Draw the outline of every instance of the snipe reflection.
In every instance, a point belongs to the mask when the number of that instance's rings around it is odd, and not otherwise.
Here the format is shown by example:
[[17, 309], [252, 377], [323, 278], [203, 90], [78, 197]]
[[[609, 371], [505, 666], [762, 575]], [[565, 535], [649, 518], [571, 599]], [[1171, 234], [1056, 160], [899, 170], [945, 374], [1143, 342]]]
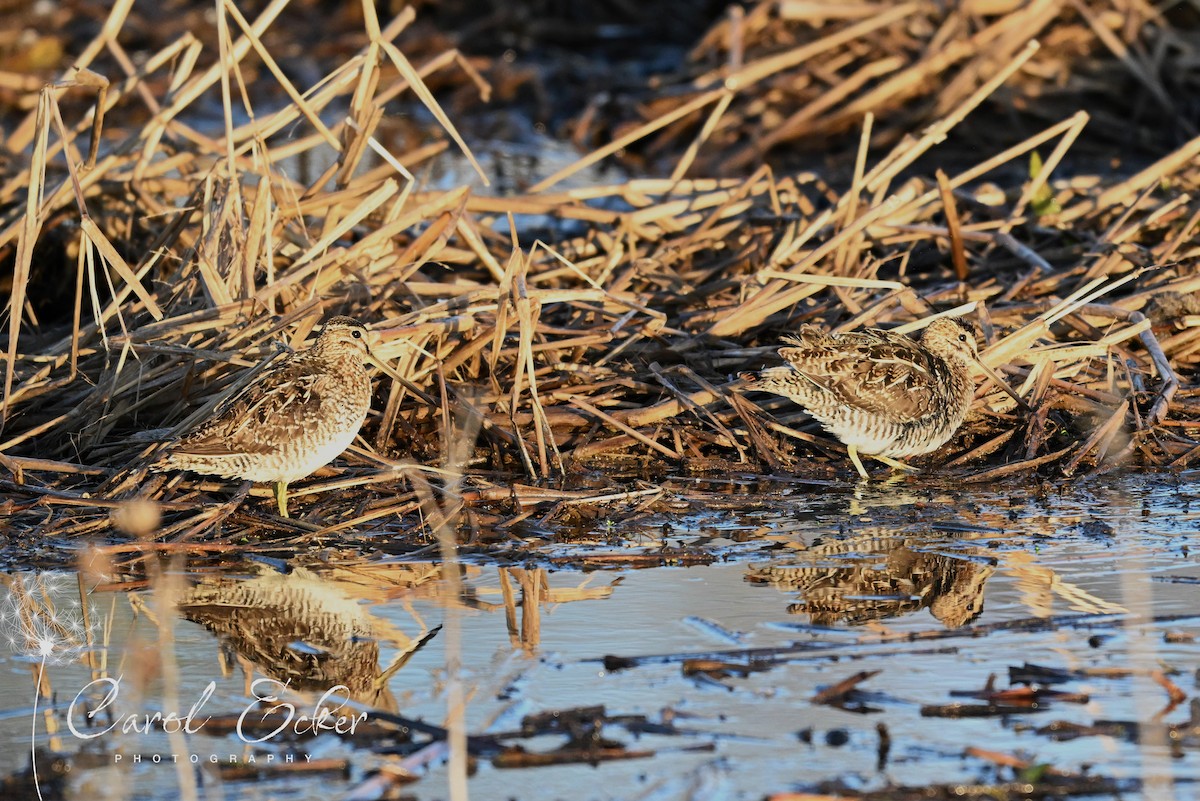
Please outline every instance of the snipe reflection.
[[[246, 580], [217, 577], [207, 578], [182, 593], [178, 606], [181, 615], [218, 635], [224, 656], [231, 653], [245, 673], [248, 684], [255, 669], [298, 690], [323, 691], [335, 685], [345, 685], [351, 698], [379, 709], [396, 711], [397, 705], [387, 681], [424, 641], [425, 627], [414, 615], [418, 636], [412, 637], [370, 611], [369, 602], [384, 600], [388, 595], [436, 579], [440, 571], [436, 565], [414, 564], [370, 567], [370, 581], [363, 581], [362, 570], [337, 569], [325, 576], [300, 567], [286, 574], [271, 572]], [[380, 664], [381, 642], [394, 646], [399, 653], [386, 668]]]
[[831, 625], [841, 622], [853, 625], [910, 614], [925, 608], [947, 628], [958, 628], [975, 620], [984, 609], [984, 585], [995, 570], [991, 561], [917, 550], [928, 541], [913, 537], [871, 532], [823, 544], [791, 555], [784, 561], [749, 566], [745, 579], [753, 583], [769, 584], [782, 591], [800, 593], [801, 601], [788, 607], [789, 613], [808, 614], [814, 625]]

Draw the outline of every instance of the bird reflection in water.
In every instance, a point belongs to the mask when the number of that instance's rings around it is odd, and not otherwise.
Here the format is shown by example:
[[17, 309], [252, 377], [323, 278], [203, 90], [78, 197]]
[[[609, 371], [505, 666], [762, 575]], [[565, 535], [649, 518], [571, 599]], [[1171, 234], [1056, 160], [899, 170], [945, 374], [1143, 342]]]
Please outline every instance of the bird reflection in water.
[[801, 601], [789, 607], [789, 612], [809, 615], [813, 624], [825, 626], [843, 623], [854, 625], [910, 614], [926, 608], [947, 628], [957, 628], [973, 622], [984, 610], [984, 585], [995, 570], [991, 558], [974, 558], [922, 550], [929, 540], [884, 534], [865, 534], [823, 544], [789, 556], [786, 561], [749, 566], [745, 579], [750, 582], [771, 585], [782, 591], [800, 593]]
[[[375, 568], [370, 582], [359, 581], [358, 571], [334, 570], [326, 576], [299, 567], [286, 574], [271, 572], [244, 581], [221, 577], [207, 578], [184, 592], [178, 605], [181, 615], [218, 635], [224, 655], [231, 653], [246, 673], [247, 694], [254, 669], [280, 682], [288, 682], [293, 690], [321, 692], [339, 684], [345, 686], [351, 699], [382, 710], [397, 711], [398, 704], [388, 687], [388, 680], [428, 638], [424, 625], [414, 617], [420, 633], [412, 638], [391, 623], [371, 613], [368, 601], [384, 600], [387, 593], [437, 579], [439, 568], [435, 565], [415, 564], [411, 565], [387, 565], [386, 576], [379, 576], [380, 568]], [[396, 648], [399, 653], [385, 669], [380, 663], [381, 643]]]

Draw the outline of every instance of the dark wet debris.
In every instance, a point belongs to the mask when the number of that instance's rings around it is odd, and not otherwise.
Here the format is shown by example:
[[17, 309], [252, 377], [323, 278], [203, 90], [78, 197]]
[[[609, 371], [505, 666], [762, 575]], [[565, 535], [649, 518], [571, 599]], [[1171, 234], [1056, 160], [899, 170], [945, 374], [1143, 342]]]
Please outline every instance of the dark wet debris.
[[[999, 690], [995, 688], [995, 674], [989, 676], [986, 686], [979, 690], [951, 690], [951, 696], [966, 696], [984, 700], [991, 704], [1019, 706], [1030, 708], [1043, 708], [1051, 702], [1083, 704], [1089, 702], [1089, 695], [1082, 693], [1070, 693], [1030, 686], [1018, 686]], [[1017, 683], [1012, 681], [1010, 669], [1010, 683]]]
[[1066, 669], [1055, 667], [1025, 663], [1020, 666], [1009, 666], [1008, 671], [1010, 684], [1031, 684], [1035, 683], [1046, 684], [1058, 684], [1068, 682], [1079, 678], [1078, 674]]
[[631, 759], [641, 759], [653, 757], [656, 752], [651, 750], [630, 750], [618, 743], [608, 747], [602, 746], [573, 747], [569, 745], [549, 752], [534, 752], [526, 750], [524, 746], [516, 745], [507, 748], [492, 759], [492, 764], [498, 768], [527, 768], [580, 763], [596, 765], [602, 762]]
[[732, 677], [744, 678], [752, 673], [769, 670], [771, 665], [754, 661], [744, 662], [710, 659], [690, 659], [683, 662], [681, 668], [684, 676], [703, 676], [713, 679], [722, 679]]
[[961, 801], [965, 799], [1015, 799], [1038, 801], [1045, 799], [1080, 799], [1092, 797], [1110, 797], [1118, 794], [1136, 792], [1142, 787], [1138, 780], [1080, 775], [1058, 776], [1037, 783], [1024, 781], [982, 784], [933, 784], [917, 786], [898, 786], [866, 792], [857, 792], [834, 782], [819, 785], [806, 792], [777, 793], [768, 797], [768, 801]]
[[267, 781], [284, 777], [329, 775], [343, 780], [350, 778], [352, 765], [349, 760], [330, 758], [328, 759], [299, 759], [291, 763], [271, 764], [219, 764], [217, 768], [223, 781], [233, 782]]
[[856, 696], [858, 685], [880, 674], [882, 670], [872, 670], [870, 671], [861, 671], [847, 678], [821, 690], [810, 699], [810, 703], [817, 705], [828, 705], [846, 709]]
[[40, 748], [36, 755], [38, 770], [36, 781], [31, 767], [26, 767], [0, 778], [0, 797], [7, 799], [32, 799], [39, 798], [43, 801], [54, 801], [65, 798], [65, 792], [74, 757], [68, 754], [56, 753]]
[[970, 718], [1001, 717], [1038, 711], [1038, 706], [997, 703], [975, 704], [953, 703], [949, 704], [930, 704], [921, 706], [920, 713], [922, 717], [960, 719]]
[[[904, 654], [914, 655], [924, 652], [907, 647], [906, 643], [934, 640], [983, 637], [1000, 632], [1031, 632], [1056, 631], [1065, 628], [1079, 628], [1120, 625], [1125, 616], [1111, 613], [1079, 613], [1040, 617], [1028, 617], [970, 626], [957, 629], [932, 629], [901, 633], [881, 637], [867, 633], [861, 635], [857, 641], [835, 643], [806, 640], [779, 646], [623, 656], [610, 654], [589, 661], [601, 662], [608, 671], [622, 670], [647, 665], [675, 663], [698, 659], [746, 661], [754, 660], [762, 664], [776, 665], [800, 661], [826, 661], [868, 659]], [[1157, 615], [1145, 622], [1157, 624], [1196, 620], [1197, 614]], [[1114, 675], [1114, 669], [1086, 669], [1078, 671], [1077, 676]], [[1129, 675], [1127, 670], [1120, 675]]]
[[[602, 705], [543, 712], [525, 716], [517, 730], [468, 736], [468, 749], [472, 757], [488, 759], [499, 768], [523, 768], [576, 763], [593, 764], [620, 759], [650, 758], [659, 751], [655, 748], [632, 748], [615, 734], [619, 731], [638, 738], [648, 735], [704, 737], [703, 733], [679, 729], [671, 722], [657, 722], [639, 714], [610, 715]], [[442, 726], [380, 710], [372, 710], [367, 719], [352, 732], [337, 735], [343, 742], [369, 750], [378, 755], [418, 761], [429, 755], [430, 747], [449, 742], [449, 731]], [[231, 733], [238, 725], [238, 715], [214, 716], [206, 726], [206, 732], [219, 735]], [[254, 736], [278, 726], [279, 720], [269, 717], [242, 726], [243, 731]], [[547, 736], [559, 736], [563, 741], [557, 748], [535, 749], [531, 742]], [[710, 750], [714, 747], [710, 736], [704, 741], [678, 747], [687, 750]], [[339, 769], [332, 761], [324, 761], [317, 770], [323, 772]], [[232, 773], [229, 778], [252, 778]]]
[[1106, 538], [1113, 537], [1116, 533], [1115, 528], [1109, 523], [1101, 519], [1093, 518], [1079, 524], [1078, 530], [1083, 536], [1091, 538]]
[[1115, 738], [1127, 742], [1135, 742], [1142, 729], [1138, 723], [1130, 721], [1097, 720], [1089, 724], [1084, 724], [1068, 721], [1056, 721], [1035, 729], [1036, 734], [1058, 741], [1069, 741], [1083, 737], [1102, 736]]
[[[963, 753], [964, 757], [979, 761], [999, 772], [1000, 779], [975, 783], [934, 783], [918, 786], [891, 785], [884, 788], [865, 791], [850, 787], [840, 779], [821, 783], [801, 790], [777, 793], [767, 797], [767, 801], [955, 801], [969, 799], [1040, 801], [1044, 799], [1076, 799], [1120, 797], [1140, 791], [1144, 785], [1140, 779], [1117, 778], [1093, 774], [1086, 770], [1077, 772], [1067, 771], [1049, 764], [983, 748], [967, 747]], [[881, 739], [880, 760], [887, 756]]]

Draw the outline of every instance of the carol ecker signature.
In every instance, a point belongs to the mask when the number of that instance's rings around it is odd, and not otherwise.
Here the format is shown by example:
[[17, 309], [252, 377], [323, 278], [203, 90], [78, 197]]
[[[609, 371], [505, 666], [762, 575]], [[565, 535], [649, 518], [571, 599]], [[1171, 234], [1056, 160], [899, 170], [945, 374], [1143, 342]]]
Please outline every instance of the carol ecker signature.
[[[357, 726], [366, 719], [368, 713], [342, 714], [346, 702], [334, 699], [340, 694], [349, 694], [345, 685], [337, 685], [329, 689], [318, 699], [310, 713], [302, 712], [291, 702], [280, 700], [279, 694], [287, 688], [287, 683], [261, 677], [251, 684], [252, 701], [238, 717], [235, 733], [242, 742], [249, 744], [263, 743], [282, 734], [315, 735], [320, 733], [353, 734]], [[103, 728], [90, 727], [85, 721], [92, 721], [116, 705], [120, 694], [121, 678], [106, 677], [95, 680], [84, 686], [72, 701], [67, 711], [67, 724], [72, 734], [79, 739], [92, 740], [116, 731], [126, 734], [161, 730], [167, 733], [199, 734], [210, 718], [201, 718], [201, 712], [216, 690], [216, 681], [210, 682], [185, 714], [176, 711], [106, 715], [111, 722]], [[275, 726], [264, 734], [253, 736], [246, 729], [259, 733], [264, 725]], [[91, 705], [85, 704], [85, 698], [102, 695], [98, 703]], [[192, 754], [192, 762], [198, 761], [198, 757]]]
[[[36, 798], [43, 799], [39, 774], [37, 741], [40, 700], [47, 665], [64, 665], [86, 661], [102, 633], [104, 619], [91, 606], [81, 583], [68, 574], [48, 572], [34, 576], [13, 576], [0, 597], [0, 639], [16, 656], [39, 664], [30, 733], [30, 756]], [[247, 745], [262, 743], [280, 735], [352, 734], [368, 714], [343, 714], [347, 701], [337, 698], [350, 693], [344, 685], [333, 686], [320, 697], [311, 710], [301, 711], [291, 702], [279, 700], [288, 683], [266, 678], [251, 683], [252, 701], [237, 718], [236, 736]], [[77, 693], [67, 712], [67, 724], [74, 737], [89, 741], [115, 732], [144, 734], [154, 730], [195, 734], [210, 720], [201, 713], [215, 692], [216, 682], [209, 682], [187, 713], [157, 711], [149, 714], [115, 714], [121, 691], [121, 678], [104, 677], [90, 682]], [[113, 755], [115, 763], [201, 761], [198, 754]], [[208, 762], [295, 762], [300, 757], [294, 753], [276, 754], [207, 757]]]

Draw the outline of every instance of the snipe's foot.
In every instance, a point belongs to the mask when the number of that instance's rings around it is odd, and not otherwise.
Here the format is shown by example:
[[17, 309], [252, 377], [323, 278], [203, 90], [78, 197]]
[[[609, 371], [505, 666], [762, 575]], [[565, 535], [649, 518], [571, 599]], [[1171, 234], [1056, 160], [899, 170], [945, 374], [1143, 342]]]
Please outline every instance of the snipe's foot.
[[[912, 466], [886, 456], [871, 454], [866, 454], [869, 458], [882, 463], [894, 469], [914, 473], [919, 472], [918, 468]], [[857, 446], [849, 445], [847, 448], [848, 455], [862, 479], [869, 481], [870, 477], [865, 469], [860, 458]]]
[[905, 463], [880, 455], [873, 455], [872, 458], [894, 469], [915, 473], [919, 472], [919, 469]]

